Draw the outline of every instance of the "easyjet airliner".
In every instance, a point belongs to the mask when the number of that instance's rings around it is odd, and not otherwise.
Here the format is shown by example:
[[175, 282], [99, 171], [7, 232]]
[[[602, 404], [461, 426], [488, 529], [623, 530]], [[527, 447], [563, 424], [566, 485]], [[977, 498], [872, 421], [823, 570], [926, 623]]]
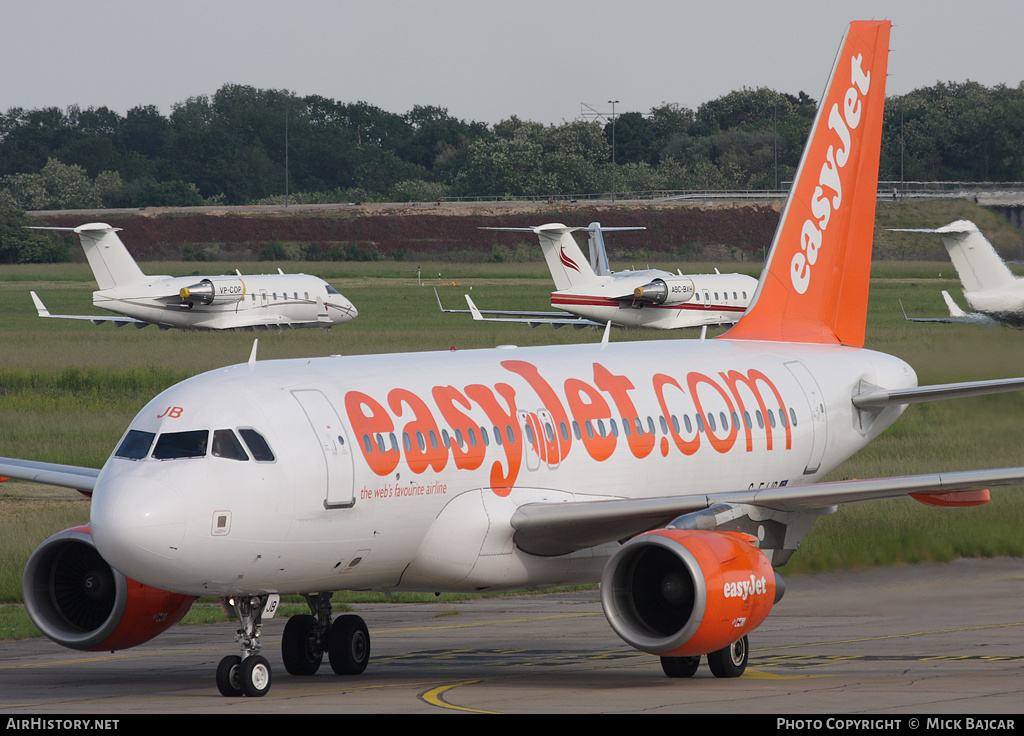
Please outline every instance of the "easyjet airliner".
[[224, 696], [266, 694], [273, 674], [260, 645], [261, 623], [274, 613], [280, 594], [302, 593], [311, 613], [290, 618], [284, 631], [281, 656], [290, 675], [312, 676], [325, 656], [339, 675], [362, 672], [370, 657], [370, 639], [365, 622], [352, 614], [331, 618], [331, 592], [344, 589], [479, 590], [600, 581], [602, 605], [613, 630], [630, 645], [660, 657], [667, 675], [688, 678], [704, 656], [715, 676], [738, 677], [747, 666], [748, 634], [761, 624], [784, 590], [776, 569], [787, 561], [814, 520], [838, 504], [911, 494], [926, 503], [950, 506], [984, 503], [992, 486], [1024, 484], [1024, 467], [824, 483], [819, 478], [878, 436], [912, 402], [1022, 388], [1024, 378], [918, 388], [914, 370], [899, 358], [863, 349], [890, 23], [854, 21], [845, 36], [750, 310], [723, 338], [272, 361], [256, 360], [193, 377], [159, 394], [136, 416], [102, 470], [0, 459], [0, 473], [91, 491], [91, 524], [47, 539], [32, 556], [24, 575], [24, 602], [42, 632], [63, 646], [111, 651], [144, 642], [181, 619], [196, 595], [220, 596], [237, 614], [239, 653], [222, 659], [215, 679]]

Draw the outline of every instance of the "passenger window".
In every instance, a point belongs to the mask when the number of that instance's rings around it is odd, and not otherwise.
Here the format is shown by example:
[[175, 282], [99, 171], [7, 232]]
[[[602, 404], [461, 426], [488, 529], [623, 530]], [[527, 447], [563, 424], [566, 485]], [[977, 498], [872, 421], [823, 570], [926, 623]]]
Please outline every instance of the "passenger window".
[[209, 430], [190, 431], [161, 434], [157, 440], [153, 455], [156, 460], [204, 457], [207, 451], [209, 434]]
[[789, 409], [790, 421], [791, 419], [791, 424], [794, 428], [797, 424], [797, 419], [794, 411], [792, 407]]
[[250, 428], [241, 428], [238, 431], [249, 450], [254, 460], [258, 462], [274, 462], [275, 458], [274, 454], [263, 436], [255, 430]]
[[130, 430], [127, 434], [115, 453], [115, 457], [137, 460], [145, 458], [148, 454], [151, 446], [155, 437], [155, 433], [139, 431], [140, 430]]

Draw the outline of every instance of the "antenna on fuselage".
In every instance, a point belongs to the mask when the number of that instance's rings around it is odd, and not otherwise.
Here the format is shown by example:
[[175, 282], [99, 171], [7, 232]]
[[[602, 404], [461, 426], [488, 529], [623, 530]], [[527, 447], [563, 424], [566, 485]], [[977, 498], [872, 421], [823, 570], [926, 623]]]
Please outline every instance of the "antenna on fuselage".
[[610, 332], [612, 323], [608, 321], [605, 328], [601, 343], [601, 348], [602, 350], [608, 345], [609, 341]]
[[254, 341], [248, 361], [248, 365], [251, 367], [255, 365], [257, 352], [258, 342], [258, 338], [253, 340]]

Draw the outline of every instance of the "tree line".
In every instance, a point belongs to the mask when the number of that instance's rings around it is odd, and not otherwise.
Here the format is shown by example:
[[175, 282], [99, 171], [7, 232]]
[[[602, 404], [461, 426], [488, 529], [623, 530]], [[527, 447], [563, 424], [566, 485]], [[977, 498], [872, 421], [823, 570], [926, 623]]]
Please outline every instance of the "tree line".
[[[274, 203], [377, 201], [431, 201], [449, 197], [553, 197], [599, 195], [613, 190], [612, 145], [615, 149], [614, 185], [619, 194], [657, 190], [750, 189], [783, 189], [794, 174], [818, 104], [806, 94], [790, 95], [763, 88], [738, 90], [691, 109], [669, 102], [648, 111], [619, 113], [614, 120], [576, 120], [550, 126], [513, 117], [493, 125], [455, 118], [438, 106], [418, 106], [400, 115], [363, 102], [340, 102], [316, 95], [300, 97], [290, 92], [227, 84], [215, 92], [176, 103], [166, 117], [154, 105], [133, 107], [123, 116], [107, 108], [11, 108], [0, 116], [0, 206], [21, 210]], [[913, 181], [1024, 181], [1024, 82], [1014, 88], [966, 83], [941, 83], [886, 100], [880, 179]]]

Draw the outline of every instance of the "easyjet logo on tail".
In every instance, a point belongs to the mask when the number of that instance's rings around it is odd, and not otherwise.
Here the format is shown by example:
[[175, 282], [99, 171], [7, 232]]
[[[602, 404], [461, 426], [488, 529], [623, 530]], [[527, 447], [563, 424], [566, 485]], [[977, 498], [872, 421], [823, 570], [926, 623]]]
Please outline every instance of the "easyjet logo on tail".
[[837, 145], [828, 145], [825, 162], [821, 165], [818, 181], [810, 200], [811, 218], [806, 219], [802, 226], [799, 244], [801, 249], [792, 256], [790, 274], [793, 287], [797, 293], [804, 294], [810, 285], [812, 270], [817, 261], [823, 233], [827, 230], [833, 211], [838, 211], [843, 203], [843, 172], [851, 154], [851, 131], [856, 129], [860, 123], [863, 98], [868, 94], [872, 76], [862, 68], [864, 58], [861, 53], [851, 58], [850, 85], [844, 96], [842, 112], [838, 103], [833, 103], [828, 118], [828, 128], [834, 133]]

